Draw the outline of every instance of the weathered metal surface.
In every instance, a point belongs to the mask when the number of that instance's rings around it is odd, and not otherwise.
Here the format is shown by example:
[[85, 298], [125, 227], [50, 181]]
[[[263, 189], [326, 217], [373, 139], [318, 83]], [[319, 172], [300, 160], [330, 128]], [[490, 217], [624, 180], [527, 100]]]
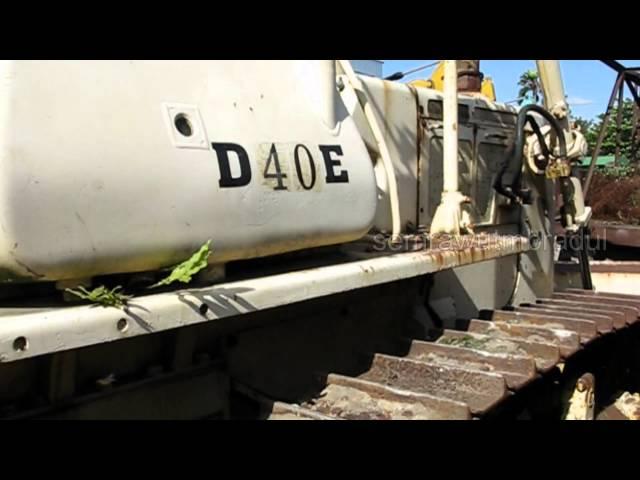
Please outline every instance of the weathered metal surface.
[[479, 93], [482, 88], [482, 83], [484, 76], [480, 70], [480, 60], [457, 60], [458, 80], [458, 90], [462, 92]]
[[627, 305], [635, 308], [640, 313], [640, 299], [634, 295], [588, 290], [568, 289], [558, 294], [571, 294], [589, 298], [596, 298], [606, 304], [614, 304]]
[[565, 290], [565, 292], [570, 293], [581, 295], [592, 296], [602, 298], [612, 298], [625, 300], [629, 300], [634, 302], [638, 302], [639, 300], [638, 296], [629, 294], [621, 293], [604, 292], [584, 290], [570, 288]]
[[[608, 261], [593, 261], [591, 264], [591, 270], [595, 273], [612, 273], [635, 274], [640, 274], [640, 262], [636, 261], [620, 261], [616, 262]], [[608, 292], [611, 290], [602, 290]]]
[[640, 313], [640, 302], [626, 299], [621, 299], [600, 294], [596, 296], [594, 295], [579, 294], [573, 293], [566, 293], [554, 293], [552, 298], [557, 299], [571, 300], [591, 305], [604, 305], [614, 307], [626, 307], [627, 315], [626, 320], [629, 325], [636, 322]]
[[[273, 308], [424, 275], [477, 262], [499, 258], [519, 253], [530, 248], [527, 239], [519, 237], [497, 238], [484, 235], [477, 235], [419, 252], [388, 254], [382, 255], [354, 249], [344, 253], [344, 263], [304, 269], [293, 272], [219, 284], [206, 288], [183, 290], [168, 293], [136, 297], [126, 309], [108, 308], [97, 309], [90, 306], [54, 308], [35, 312], [29, 311], [21, 314], [12, 309], [6, 316], [0, 308], [0, 362], [7, 362], [165, 331]], [[16, 348], [16, 339], [26, 339], [25, 348]], [[126, 328], [118, 328], [123, 322]]]
[[545, 343], [557, 346], [562, 356], [566, 358], [577, 352], [580, 347], [580, 336], [574, 332], [563, 329], [555, 328], [548, 328], [540, 326], [531, 326], [498, 322], [489, 322], [478, 320], [472, 320], [469, 325], [469, 332], [481, 333], [493, 336], [511, 338], [517, 338], [540, 343]]
[[597, 336], [597, 328], [594, 322], [572, 315], [564, 315], [556, 314], [543, 311], [519, 309], [515, 311], [497, 311], [493, 312], [492, 319], [494, 322], [511, 324], [512, 325], [535, 326], [572, 331], [578, 334], [582, 343], [586, 343]]
[[286, 404], [281, 402], [274, 402], [271, 413], [269, 417], [270, 420], [336, 420], [333, 417], [320, 414], [299, 406]]
[[[634, 261], [615, 261], [608, 260], [604, 261], [590, 261], [590, 268], [593, 282], [593, 286], [596, 291], [625, 293], [624, 294], [636, 295], [640, 294], [640, 262]], [[555, 266], [556, 278], [555, 276], [556, 290], [565, 290], [575, 287], [580, 287], [580, 270], [578, 264], [571, 262], [556, 262]]]
[[[605, 260], [603, 261], [590, 261], [590, 268], [592, 273], [611, 274], [640, 274], [640, 262], [628, 260], [620, 261]], [[564, 274], [571, 274], [579, 272], [579, 264], [572, 262], [561, 262], [559, 261], [555, 263], [555, 269], [557, 273]], [[595, 290], [598, 291], [612, 292], [614, 290], [600, 289], [596, 287]], [[562, 289], [564, 291], [570, 288]]]
[[629, 419], [618, 410], [615, 405], [611, 405], [598, 414], [596, 420], [613, 421], [628, 421]]
[[621, 396], [619, 397], [615, 403], [616, 408], [628, 419], [637, 421], [640, 420], [640, 394], [631, 394], [626, 392]]
[[[309, 413], [335, 418], [350, 419], [454, 419], [483, 416], [499, 405], [509, 396], [508, 389], [517, 394], [522, 388], [538, 377], [561, 365], [598, 336], [615, 334], [616, 330], [637, 320], [640, 297], [572, 290], [555, 294], [553, 299], [541, 299], [535, 304], [526, 304], [510, 310], [493, 311], [490, 316], [493, 321], [471, 320], [466, 331], [444, 330], [437, 340], [431, 342], [408, 340], [396, 349], [402, 356], [373, 354], [365, 372], [354, 378], [329, 374], [326, 388], [318, 397], [286, 414], [310, 417]], [[594, 378], [589, 374], [579, 378], [566, 415], [566, 419], [594, 419]], [[640, 399], [627, 395], [621, 404], [608, 409], [599, 416], [630, 418], [640, 414]]]
[[442, 344], [414, 341], [407, 355], [411, 359], [483, 371], [501, 374], [505, 379], [510, 389], [519, 389], [535, 378], [536, 372], [535, 362], [533, 358], [526, 355], [517, 355], [502, 353], [492, 353], [485, 351]]
[[594, 240], [605, 241], [616, 245], [636, 248], [640, 248], [640, 226], [614, 224], [596, 221], [592, 221], [590, 225], [591, 235]]
[[543, 372], [547, 372], [560, 362], [561, 359], [559, 349], [554, 345], [521, 339], [515, 338], [502, 338], [470, 332], [462, 332], [449, 330], [445, 330], [444, 334], [438, 339], [438, 343], [447, 344], [493, 353], [504, 353], [516, 355], [527, 355], [534, 359], [538, 371]]
[[[612, 317], [604, 314], [588, 313], [585, 311], [568, 311], [565, 309], [555, 308], [545, 308], [545, 305], [538, 304], [525, 307], [516, 308], [515, 311], [519, 313], [534, 314], [539, 314], [547, 316], [565, 319], [566, 322], [580, 322], [580, 326], [583, 322], [592, 323], [598, 333], [607, 333], [613, 330], [613, 321]], [[576, 320], [577, 316], [581, 320]], [[569, 323], [564, 324], [569, 326]]]
[[597, 292], [585, 290], [581, 291], [575, 289], [571, 291], [567, 290], [562, 292], [557, 292], [553, 294], [553, 298], [565, 298], [578, 299], [587, 302], [599, 302], [600, 304], [611, 305], [616, 305], [632, 307], [640, 314], [640, 301], [636, 300], [633, 296], [618, 297], [615, 293], [601, 292]]
[[542, 306], [545, 308], [562, 309], [569, 311], [600, 312], [598, 314], [608, 315], [612, 320], [614, 328], [618, 329], [626, 327], [627, 323], [631, 323], [635, 314], [634, 309], [629, 307], [602, 305], [604, 304], [585, 303], [578, 300], [550, 299], [538, 299], [536, 304], [531, 307]]
[[330, 375], [327, 380], [327, 386], [316, 400], [302, 405], [305, 409], [325, 415], [347, 420], [442, 420], [446, 419], [463, 420], [471, 418], [471, 414], [466, 404], [429, 395], [394, 389], [375, 383], [355, 378], [351, 378], [338, 375]]
[[636, 421], [640, 420], [640, 394], [631, 394], [627, 391], [617, 398], [615, 402], [607, 407], [597, 415], [597, 420], [618, 420], [627, 421], [632, 420]]
[[473, 414], [481, 414], [498, 404], [507, 394], [506, 383], [503, 377], [499, 375], [480, 371], [406, 359], [377, 354], [374, 358], [371, 369], [358, 378], [395, 388], [418, 393], [425, 393], [452, 400], [466, 403]]

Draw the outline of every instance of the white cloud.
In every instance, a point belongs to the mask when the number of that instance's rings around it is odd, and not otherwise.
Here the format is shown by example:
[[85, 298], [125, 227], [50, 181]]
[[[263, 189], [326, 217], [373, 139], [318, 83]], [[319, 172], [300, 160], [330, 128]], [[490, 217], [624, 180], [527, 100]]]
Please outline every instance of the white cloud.
[[579, 106], [590, 105], [594, 103], [594, 101], [578, 97], [568, 97], [567, 100], [568, 104], [572, 106]]

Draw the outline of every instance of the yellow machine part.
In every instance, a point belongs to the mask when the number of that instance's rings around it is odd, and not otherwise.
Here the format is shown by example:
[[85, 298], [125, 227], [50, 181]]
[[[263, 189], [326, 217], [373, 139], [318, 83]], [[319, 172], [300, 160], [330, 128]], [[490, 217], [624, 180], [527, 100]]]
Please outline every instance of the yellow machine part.
[[495, 85], [493, 81], [490, 77], [486, 77], [482, 82], [481, 93], [486, 97], [495, 102], [497, 100], [496, 96]]
[[[438, 66], [434, 71], [430, 79], [421, 79], [410, 82], [410, 86], [433, 89], [442, 92], [444, 91], [444, 62], [440, 62]], [[496, 101], [496, 96], [495, 85], [493, 81], [490, 77], [487, 77], [482, 81], [481, 94], [492, 101]]]
[[421, 79], [410, 82], [410, 85], [417, 87], [427, 88], [436, 90], [442, 92], [444, 91], [444, 62], [440, 62], [439, 64], [432, 74], [430, 79]]

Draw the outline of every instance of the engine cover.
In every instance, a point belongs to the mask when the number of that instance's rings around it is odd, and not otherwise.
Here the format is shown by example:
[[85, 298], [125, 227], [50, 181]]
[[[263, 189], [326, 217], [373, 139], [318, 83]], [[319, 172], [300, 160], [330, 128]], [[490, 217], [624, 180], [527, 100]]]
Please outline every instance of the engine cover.
[[212, 264], [356, 240], [368, 232], [374, 221], [377, 198], [373, 166], [363, 141], [337, 94], [333, 61], [8, 61], [0, 63], [0, 268], [2, 281], [79, 279], [102, 274], [153, 270], [181, 262], [208, 240], [212, 240]]

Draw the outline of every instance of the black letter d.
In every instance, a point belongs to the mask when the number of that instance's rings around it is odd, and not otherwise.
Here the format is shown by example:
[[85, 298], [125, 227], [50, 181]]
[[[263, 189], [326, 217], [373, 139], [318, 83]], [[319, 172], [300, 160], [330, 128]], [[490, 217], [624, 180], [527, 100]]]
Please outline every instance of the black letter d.
[[[221, 177], [219, 183], [220, 188], [242, 187], [247, 185], [251, 182], [252, 174], [248, 155], [244, 148], [237, 144], [223, 143], [211, 143], [217, 155]], [[240, 168], [240, 176], [235, 179], [232, 175], [229, 158], [229, 152], [235, 153], [238, 157]]]

